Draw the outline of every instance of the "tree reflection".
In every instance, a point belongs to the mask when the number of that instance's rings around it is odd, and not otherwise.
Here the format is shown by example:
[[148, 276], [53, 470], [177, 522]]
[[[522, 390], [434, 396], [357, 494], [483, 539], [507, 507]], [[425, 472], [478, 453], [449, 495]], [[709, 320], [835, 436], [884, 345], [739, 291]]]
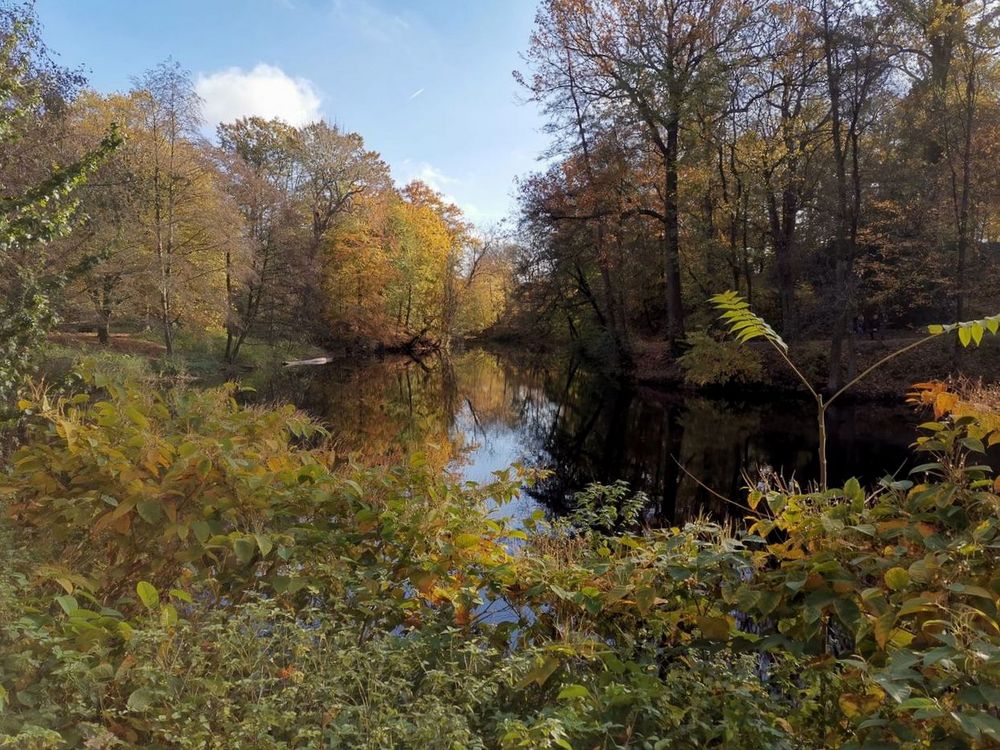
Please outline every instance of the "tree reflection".
[[[725, 400], [646, 388], [627, 387], [598, 375], [577, 358], [561, 357], [542, 359], [476, 350], [449, 358], [383, 360], [362, 366], [346, 363], [283, 376], [264, 390], [268, 398], [287, 398], [323, 419], [331, 427], [340, 452], [360, 454], [367, 462], [392, 463], [419, 451], [437, 468], [451, 466], [468, 478], [480, 481], [514, 461], [554, 471], [548, 479], [531, 489], [529, 497], [557, 514], [565, 510], [573, 494], [590, 482], [624, 480], [651, 496], [653, 513], [660, 521], [680, 521], [706, 512], [720, 518], [737, 513], [747, 474], [765, 465], [806, 482], [816, 475], [816, 438], [811, 404], [790, 398], [762, 400]], [[904, 464], [915, 418], [905, 409], [873, 405], [847, 405], [832, 414], [830, 431], [831, 481], [843, 482], [846, 469], [871, 482]]]

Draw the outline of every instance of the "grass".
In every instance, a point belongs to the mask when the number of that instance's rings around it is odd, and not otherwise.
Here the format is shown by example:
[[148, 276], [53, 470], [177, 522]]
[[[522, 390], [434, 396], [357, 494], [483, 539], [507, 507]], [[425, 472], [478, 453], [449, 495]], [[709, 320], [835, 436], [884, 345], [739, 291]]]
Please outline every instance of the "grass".
[[168, 356], [162, 343], [150, 332], [115, 334], [107, 346], [99, 344], [95, 334], [79, 333], [57, 333], [50, 336], [42, 356], [42, 370], [48, 380], [61, 379], [77, 362], [86, 357], [96, 357], [108, 369], [136, 378], [164, 377], [189, 379], [211, 385], [242, 377], [251, 372], [270, 372], [280, 367], [285, 360], [321, 356], [324, 352], [311, 344], [288, 341], [272, 343], [248, 339], [242, 346], [237, 363], [229, 364], [224, 361], [226, 334], [221, 328], [193, 333], [179, 331], [174, 340], [174, 353]]

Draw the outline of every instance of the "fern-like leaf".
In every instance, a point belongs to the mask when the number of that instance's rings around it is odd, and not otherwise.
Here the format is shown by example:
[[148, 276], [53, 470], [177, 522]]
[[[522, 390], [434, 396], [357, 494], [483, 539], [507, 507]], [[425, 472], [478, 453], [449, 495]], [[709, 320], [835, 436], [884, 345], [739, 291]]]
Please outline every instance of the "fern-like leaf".
[[738, 292], [728, 291], [711, 297], [709, 302], [721, 312], [720, 318], [727, 326], [731, 335], [742, 343], [757, 338], [763, 338], [783, 352], [787, 353], [788, 346], [772, 327], [761, 318], [752, 312], [748, 303]]
[[995, 336], [1000, 330], [1000, 314], [980, 319], [949, 324], [934, 324], [927, 327], [928, 333], [932, 335], [940, 335], [957, 331], [960, 343], [966, 348], [973, 344], [978, 347], [987, 332]]

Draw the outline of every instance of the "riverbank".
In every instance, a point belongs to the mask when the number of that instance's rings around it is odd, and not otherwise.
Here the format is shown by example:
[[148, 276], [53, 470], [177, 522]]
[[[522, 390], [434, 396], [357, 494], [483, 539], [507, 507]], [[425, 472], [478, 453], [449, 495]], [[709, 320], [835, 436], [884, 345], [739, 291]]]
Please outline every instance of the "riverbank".
[[[942, 337], [888, 362], [853, 387], [847, 396], [857, 399], [897, 399], [915, 383], [931, 380], [966, 379], [994, 382], [1000, 374], [1000, 341], [987, 338], [979, 348], [956, 350], [953, 337]], [[804, 387], [773, 348], [764, 342], [753, 341], [744, 345], [760, 363], [760, 376], [745, 382], [695, 389], [732, 394], [753, 390], [805, 393]], [[685, 380], [684, 370], [663, 341], [642, 340], [636, 344], [634, 378], [639, 384], [657, 387], [692, 387]], [[823, 339], [791, 343], [790, 357], [813, 384], [821, 386], [826, 382], [829, 365], [829, 342]], [[916, 336], [898, 335], [881, 339], [856, 341], [852, 367], [847, 356], [848, 373], [858, 374], [893, 352], [917, 340]]]
[[[322, 347], [302, 342], [280, 342], [246, 341], [237, 364], [226, 364], [221, 357], [225, 345], [224, 334], [190, 337], [178, 336], [172, 361], [193, 376], [213, 381], [222, 376], [255, 370], [271, 370], [290, 360], [305, 360], [320, 357], [335, 361], [379, 360], [384, 357], [402, 355], [419, 360], [442, 352], [441, 347], [417, 338], [366, 342], [358, 339], [327, 341]], [[598, 354], [582, 349], [576, 353], [608, 376], [652, 388], [700, 392], [729, 397], [742, 397], [753, 391], [762, 394], [796, 393], [806, 395], [805, 389], [774, 349], [763, 341], [752, 341], [742, 345], [760, 366], [757, 375], [737, 383], [696, 386], [685, 379], [685, 371], [665, 340], [639, 339], [634, 342], [633, 367], [626, 373], [609, 364]], [[994, 382], [1000, 373], [1000, 341], [988, 336], [978, 348], [956, 350], [954, 339], [943, 336], [882, 366], [852, 388], [847, 397], [865, 400], [897, 400], [917, 381], [960, 379]], [[80, 353], [107, 352], [150, 359], [166, 359], [164, 345], [140, 333], [115, 333], [105, 346], [93, 333], [61, 332], [49, 336], [50, 351], [55, 360], [69, 360]], [[918, 339], [907, 332], [890, 332], [884, 339], [857, 339], [845, 362], [850, 377]], [[555, 356], [564, 351], [563, 347], [545, 346], [545, 342], [529, 336], [523, 342], [508, 338], [473, 338], [453, 344], [455, 352], [480, 347], [522, 360]], [[813, 384], [821, 386], [827, 381], [829, 342], [825, 340], [794, 341], [790, 346], [792, 359]]]

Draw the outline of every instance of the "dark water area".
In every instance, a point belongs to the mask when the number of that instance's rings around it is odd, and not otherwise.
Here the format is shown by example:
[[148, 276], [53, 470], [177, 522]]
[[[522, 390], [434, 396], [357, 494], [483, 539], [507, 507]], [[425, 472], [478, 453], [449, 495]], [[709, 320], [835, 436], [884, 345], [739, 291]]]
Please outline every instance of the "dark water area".
[[[476, 349], [456, 356], [418, 361], [403, 359], [288, 369], [257, 390], [259, 399], [294, 402], [329, 426], [342, 453], [357, 453], [368, 461], [393, 461], [419, 450], [435, 465], [454, 467], [466, 480], [483, 481], [515, 462], [554, 471], [550, 478], [524, 493], [504, 514], [522, 518], [539, 507], [557, 513], [565, 510], [574, 493], [590, 483], [622, 480], [651, 497], [651, 511], [663, 521], [682, 521], [704, 512], [718, 518], [740, 514], [746, 479], [764, 465], [806, 484], [818, 476], [815, 406], [809, 401], [788, 397], [715, 398], [643, 387], [625, 387], [590, 370], [582, 362], [569, 358], [532, 359]], [[853, 475], [870, 484], [889, 474], [903, 477], [915, 462], [910, 450], [920, 417], [901, 403], [843, 403], [828, 415], [830, 483], [837, 486]], [[732, 501], [723, 502], [701, 484]]]

